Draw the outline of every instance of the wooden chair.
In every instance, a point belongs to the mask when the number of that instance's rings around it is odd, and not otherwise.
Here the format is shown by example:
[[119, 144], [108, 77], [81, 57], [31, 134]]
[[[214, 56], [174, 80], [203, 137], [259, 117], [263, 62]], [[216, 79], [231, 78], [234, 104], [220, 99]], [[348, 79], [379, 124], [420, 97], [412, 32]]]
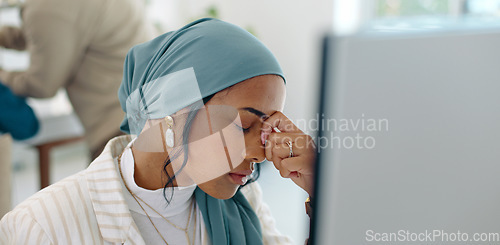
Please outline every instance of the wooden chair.
[[79, 136], [71, 137], [63, 139], [46, 142], [42, 144], [35, 145], [38, 151], [39, 157], [40, 184], [40, 190], [50, 185], [50, 153], [53, 148], [59, 146], [79, 141], [83, 140], [83, 137]]
[[66, 114], [65, 115], [49, 116], [39, 118], [40, 122], [40, 131], [35, 137], [24, 142], [35, 147], [38, 151], [39, 156], [40, 184], [40, 190], [50, 185], [50, 162], [51, 164], [50, 153], [54, 148], [83, 140], [83, 136], [84, 130], [75, 114]]

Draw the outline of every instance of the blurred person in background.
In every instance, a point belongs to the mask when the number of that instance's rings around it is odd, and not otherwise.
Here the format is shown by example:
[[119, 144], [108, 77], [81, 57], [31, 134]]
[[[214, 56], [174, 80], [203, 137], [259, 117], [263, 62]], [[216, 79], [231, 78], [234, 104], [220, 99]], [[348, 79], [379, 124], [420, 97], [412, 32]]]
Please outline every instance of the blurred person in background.
[[0, 218], [11, 209], [11, 177], [12, 173], [11, 160], [11, 148], [12, 138], [19, 140], [27, 139], [33, 136], [38, 132], [39, 124], [37, 119], [31, 107], [27, 105], [24, 98], [15, 95], [5, 86], [0, 83]]
[[72, 105], [84, 127], [86, 139], [93, 159], [100, 153], [109, 139], [120, 134], [119, 127], [123, 114], [116, 94], [123, 75], [123, 62], [127, 52], [133, 45], [149, 40], [153, 37], [153, 30], [145, 19], [142, 1], [136, 0], [27, 0], [21, 10], [22, 28], [4, 26], [0, 31], [0, 46], [10, 49], [27, 50], [30, 55], [30, 64], [28, 70], [19, 72], [0, 70], [0, 80], [16, 94], [24, 97], [46, 98], [53, 97], [60, 88], [65, 88]]

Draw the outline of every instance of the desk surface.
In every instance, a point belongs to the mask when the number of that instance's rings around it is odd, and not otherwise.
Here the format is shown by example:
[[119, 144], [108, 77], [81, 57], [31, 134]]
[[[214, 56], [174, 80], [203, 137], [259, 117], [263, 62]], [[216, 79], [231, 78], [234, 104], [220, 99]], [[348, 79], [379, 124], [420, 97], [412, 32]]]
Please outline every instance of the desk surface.
[[40, 130], [36, 136], [21, 142], [31, 145], [38, 145], [53, 141], [54, 141], [72, 138], [84, 136], [84, 130], [79, 120], [75, 114], [71, 112], [71, 114], [58, 115], [54, 116], [46, 117], [40, 119]]

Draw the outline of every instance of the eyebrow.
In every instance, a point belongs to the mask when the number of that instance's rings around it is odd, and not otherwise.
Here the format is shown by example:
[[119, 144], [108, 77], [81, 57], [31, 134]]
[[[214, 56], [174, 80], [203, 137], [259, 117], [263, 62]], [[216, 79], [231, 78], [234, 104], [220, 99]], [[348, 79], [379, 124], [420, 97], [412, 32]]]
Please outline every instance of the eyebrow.
[[240, 110], [244, 110], [256, 115], [262, 119], [265, 119], [269, 117], [270, 116], [266, 114], [261, 111], [256, 109], [252, 107], [244, 107], [242, 108], [237, 108]]

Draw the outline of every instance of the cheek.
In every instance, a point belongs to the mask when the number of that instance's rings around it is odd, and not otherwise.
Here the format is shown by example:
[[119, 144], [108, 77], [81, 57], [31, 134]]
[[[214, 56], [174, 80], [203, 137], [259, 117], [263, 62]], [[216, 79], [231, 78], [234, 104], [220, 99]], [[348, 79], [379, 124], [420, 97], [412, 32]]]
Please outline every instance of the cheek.
[[[215, 134], [198, 141], [190, 143], [189, 148], [189, 156], [185, 171], [190, 177], [204, 192], [213, 197], [219, 199], [229, 199], [235, 194], [239, 186], [231, 181], [227, 173], [242, 163], [244, 159], [245, 147], [244, 138], [242, 132], [236, 129], [232, 131], [228, 129], [219, 134]], [[221, 139], [221, 134], [225, 142], [228, 147], [225, 147]], [[228, 155], [230, 160], [228, 160]]]
[[188, 144], [188, 159], [185, 170], [192, 180], [199, 185], [217, 178], [222, 177], [242, 163], [245, 157], [245, 138], [242, 131], [238, 130], [234, 125], [230, 124], [224, 128], [205, 137], [197, 137], [197, 134], [203, 134], [203, 132], [192, 131], [194, 137], [189, 137], [194, 140]]
[[215, 134], [193, 142], [188, 144], [188, 158], [185, 170], [192, 180], [199, 185], [216, 178], [229, 172], [231, 168], [228, 162], [220, 136]]

